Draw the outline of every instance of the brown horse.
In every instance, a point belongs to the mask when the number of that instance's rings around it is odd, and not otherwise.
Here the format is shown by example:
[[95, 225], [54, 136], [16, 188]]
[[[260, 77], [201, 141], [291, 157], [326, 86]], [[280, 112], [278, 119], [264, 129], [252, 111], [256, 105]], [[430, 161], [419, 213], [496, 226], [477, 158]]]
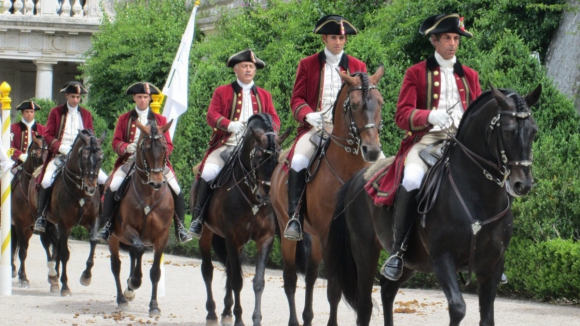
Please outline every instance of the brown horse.
[[[254, 325], [260, 325], [262, 317], [261, 310], [261, 297], [265, 286], [264, 275], [266, 262], [272, 247], [276, 228], [276, 223], [268, 196], [271, 175], [278, 163], [280, 145], [290, 134], [290, 128], [280, 137], [276, 134], [271, 116], [267, 114], [254, 114], [248, 121], [245, 135], [234, 151], [230, 159], [216, 180], [216, 189], [212, 195], [207, 209], [205, 223], [199, 243], [202, 259], [202, 273], [206, 287], [207, 297], [206, 305], [208, 321], [217, 321], [211, 285], [213, 274], [213, 266], [211, 258], [211, 249], [212, 245], [221, 263], [225, 265], [227, 276], [225, 306], [222, 314], [222, 318], [231, 318], [234, 303], [235, 325], [243, 325], [240, 295], [243, 285], [242, 271], [239, 256], [244, 245], [251, 240], [255, 241], [258, 252], [256, 264], [256, 271], [253, 281], [255, 296], [255, 309], [252, 317]], [[195, 198], [195, 182], [191, 188], [190, 202]], [[193, 208], [193, 201], [189, 204]], [[232, 298], [232, 290], [235, 301]]]
[[[296, 268], [305, 273], [306, 289], [306, 300], [303, 315], [304, 325], [310, 325], [313, 317], [312, 304], [313, 287], [318, 275], [318, 268], [327, 239], [327, 235], [336, 201], [335, 197], [342, 184], [359, 170], [378, 159], [381, 153], [381, 146], [379, 138], [379, 130], [381, 123], [381, 110], [383, 99], [376, 86], [385, 71], [382, 66], [370, 77], [365, 73], [358, 73], [352, 76], [344, 73], [340, 74], [344, 83], [335, 103], [333, 118], [333, 128], [330, 135], [331, 141], [320, 161], [309, 172], [314, 175], [306, 186], [304, 208], [304, 231], [312, 235], [311, 250], [307, 253], [310, 240], [308, 236], [299, 243], [282, 238], [281, 242], [284, 265], [284, 286], [290, 309], [289, 325], [298, 325], [294, 298], [297, 278]], [[275, 170], [272, 179], [271, 199], [280, 226], [285, 226], [288, 221], [287, 175], [283, 170], [282, 162]], [[336, 325], [336, 311], [339, 300], [331, 303], [331, 319]], [[310, 259], [305, 262], [302, 258]], [[296, 258], [297, 253], [301, 259]]]
[[[68, 239], [71, 229], [75, 226], [82, 226], [90, 232], [97, 221], [99, 210], [99, 194], [97, 180], [103, 156], [101, 145], [105, 138], [105, 131], [99, 139], [94, 135], [92, 130], [87, 129], [79, 131], [71, 150], [64, 161], [62, 169], [55, 178], [47, 218], [50, 223], [56, 225], [55, 234], [50, 231], [53, 227], [47, 227], [46, 233], [51, 237], [58, 236], [58, 243], [56, 247], [56, 271], [58, 275], [60, 264], [62, 268], [60, 278], [62, 296], [70, 296], [71, 292], [68, 284], [67, 265], [70, 255], [68, 244]], [[94, 264], [93, 258], [96, 245], [96, 241], [91, 241], [89, 254], [86, 264], [86, 268], [83, 272], [80, 279], [81, 284], [85, 286], [90, 285], [92, 275], [91, 270]], [[30, 182], [29, 189], [29, 201], [36, 216], [36, 182]], [[49, 278], [51, 285], [51, 291], [58, 291], [58, 285], [55, 278]]]
[[[141, 286], [143, 274], [141, 264], [143, 255], [147, 247], [152, 248], [154, 252], [154, 259], [150, 274], [152, 285], [152, 292], [149, 313], [151, 317], [160, 315], [160, 311], [157, 301], [157, 287], [161, 275], [160, 264], [163, 251], [168, 242], [170, 228], [173, 220], [174, 204], [170, 189], [164, 174], [166, 168], [168, 145], [163, 133], [171, 127], [172, 121], [163, 126], [157, 126], [154, 121], [145, 127], [137, 120], [136, 125], [141, 131], [135, 156], [135, 171], [127, 185], [127, 192], [121, 200], [112, 225], [113, 235], [108, 242], [111, 255], [111, 268], [114, 275], [117, 291], [117, 304], [120, 309], [128, 308], [128, 302], [134, 299], [136, 290]], [[123, 293], [120, 277], [121, 264], [119, 253], [121, 246], [128, 246], [130, 258], [130, 275], [127, 281], [127, 289]]]
[[[43, 164], [48, 152], [48, 147], [44, 140], [43, 136], [36, 137], [32, 132], [32, 143], [27, 153], [29, 155], [26, 161], [14, 168], [16, 172], [13, 179], [11, 196], [12, 226], [11, 231], [12, 237], [13, 277], [16, 277], [16, 272], [15, 257], [17, 251], [20, 262], [20, 267], [17, 273], [19, 282], [21, 287], [29, 287], [29, 281], [26, 274], [25, 263], [30, 239], [33, 233], [34, 219], [33, 212], [29, 204], [28, 188], [33, 176], [34, 171]], [[54, 259], [53, 255], [49, 252], [49, 247], [45, 246], [48, 262]]]

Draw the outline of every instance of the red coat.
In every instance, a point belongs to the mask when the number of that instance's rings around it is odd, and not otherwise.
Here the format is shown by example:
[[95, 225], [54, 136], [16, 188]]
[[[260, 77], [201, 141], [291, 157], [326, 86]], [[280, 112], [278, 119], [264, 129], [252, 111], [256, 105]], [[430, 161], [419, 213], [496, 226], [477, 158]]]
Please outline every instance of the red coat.
[[[230, 135], [227, 129], [231, 121], [236, 121], [240, 118], [243, 100], [243, 92], [241, 87], [236, 80], [234, 83], [220, 86], [214, 91], [208, 110], [206, 118], [208, 124], [213, 130], [209, 143], [209, 147], [204, 156], [200, 169], [201, 172], [204, 164], [209, 154], [226, 142]], [[271, 95], [268, 91], [254, 85], [251, 91], [253, 110], [253, 114], [262, 113], [270, 114], [274, 123], [276, 131], [280, 126], [280, 119], [275, 110]]]
[[[395, 117], [396, 124], [406, 132], [394, 162], [388, 169], [384, 178], [375, 177], [369, 181], [365, 187], [370, 196], [375, 198], [375, 205], [392, 205], [396, 191], [402, 179], [406, 155], [415, 143], [419, 142], [423, 136], [433, 127], [428, 121], [428, 117], [431, 111], [437, 109], [439, 103], [441, 77], [440, 68], [435, 58], [431, 57], [411, 67], [406, 72], [400, 92]], [[478, 74], [475, 70], [461, 64], [457, 61], [454, 67], [454, 73], [462, 104], [466, 111], [469, 106], [481, 93]], [[376, 175], [384, 175], [383, 172]]]
[[[32, 139], [28, 140], [28, 127], [22, 122], [18, 122], [11, 125], [11, 147], [14, 151], [12, 157], [14, 161], [18, 162], [18, 158], [24, 153], [27, 153], [29, 147], [32, 143]], [[46, 128], [42, 125], [35, 122], [31, 128], [36, 136], [43, 136]]]
[[[135, 132], [137, 127], [135, 122], [138, 118], [138, 115], [135, 109], [121, 115], [117, 121], [113, 138], [112, 143], [113, 150], [118, 156], [116, 161], [115, 161], [113, 174], [118, 168], [124, 164], [131, 155], [131, 154], [125, 152], [127, 146], [134, 141]], [[148, 120], [155, 120], [158, 127], [168, 124], [167, 123], [166, 117], [155, 113], [149, 109]], [[168, 149], [166, 153], [168, 159], [167, 162], [167, 166], [173, 170], [169, 161], [169, 157], [174, 147], [168, 130], [164, 134], [167, 143]]]
[[[299, 124], [295, 141], [287, 157], [287, 162], [291, 162], [296, 145], [301, 136], [308, 131], [311, 127], [305, 120], [306, 114], [321, 111], [321, 107], [323, 86], [322, 80], [324, 77], [324, 72], [326, 60], [326, 56], [324, 50], [322, 52], [312, 55], [301, 60], [297, 70], [295, 82], [291, 99], [291, 108], [294, 118]], [[366, 64], [359, 60], [349, 55], [343, 54], [339, 64], [340, 70], [349, 74], [360, 72], [367, 72]], [[286, 170], [289, 167], [285, 165]]]
[[[36, 182], [41, 183], [47, 165], [58, 152], [64, 132], [64, 128], [68, 111], [67, 103], [63, 105], [52, 108], [49, 114], [45, 131], [44, 136], [46, 142], [49, 146], [49, 152], [45, 161], [41, 174], [38, 177]], [[92, 118], [92, 114], [87, 110], [79, 106], [78, 108], [81, 114], [81, 117], [84, 129], [91, 129], [94, 133]]]

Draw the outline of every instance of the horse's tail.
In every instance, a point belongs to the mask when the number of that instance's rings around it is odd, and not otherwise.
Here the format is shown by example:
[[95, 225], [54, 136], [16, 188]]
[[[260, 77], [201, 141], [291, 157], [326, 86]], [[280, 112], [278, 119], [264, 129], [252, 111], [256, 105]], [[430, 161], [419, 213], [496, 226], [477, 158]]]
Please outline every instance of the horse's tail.
[[295, 259], [296, 267], [299, 273], [305, 275], [310, 259], [311, 253], [312, 239], [310, 234], [304, 232], [302, 240], [297, 242], [296, 249], [296, 254]]
[[351, 307], [356, 308], [356, 296], [358, 288], [357, 283], [357, 272], [356, 265], [351, 247], [350, 233], [346, 221], [346, 210], [347, 194], [353, 178], [345, 183], [337, 195], [337, 204], [333, 213], [334, 219], [331, 224], [329, 232], [329, 236], [325, 254], [325, 269], [329, 285], [332, 281], [341, 290], [345, 300]]
[[212, 247], [215, 253], [218, 258], [218, 261], [224, 266], [226, 266], [227, 252], [226, 244], [225, 242], [225, 238], [223, 238], [215, 234], [214, 234], [212, 238]]

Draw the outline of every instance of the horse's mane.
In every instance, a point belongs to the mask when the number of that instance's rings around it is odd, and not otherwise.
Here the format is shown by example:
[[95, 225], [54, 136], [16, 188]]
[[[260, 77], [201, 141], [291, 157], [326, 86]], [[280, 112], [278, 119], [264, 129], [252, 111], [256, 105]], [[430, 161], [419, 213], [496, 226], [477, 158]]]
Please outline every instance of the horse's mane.
[[[368, 98], [368, 94], [369, 90], [368, 88], [369, 84], [369, 80], [368, 75], [366, 72], [357, 72], [353, 74], [351, 74], [351, 78], [352, 77], [360, 76], [362, 83], [363, 90], [364, 94], [363, 93], [364, 98]], [[332, 119], [333, 125], [334, 123], [334, 119], [339, 97], [342, 92], [344, 87], [346, 87], [346, 83], [343, 82], [339, 91], [337, 94], [335, 101], [333, 105]]]
[[262, 128], [267, 132], [274, 131], [273, 123], [273, 119], [272, 118], [269, 114], [265, 113], [259, 113], [251, 116], [248, 121], [248, 130], [250, 129], [249, 128], [252, 124], [254, 120], [258, 119], [262, 122], [263, 122], [264, 126], [259, 126]]

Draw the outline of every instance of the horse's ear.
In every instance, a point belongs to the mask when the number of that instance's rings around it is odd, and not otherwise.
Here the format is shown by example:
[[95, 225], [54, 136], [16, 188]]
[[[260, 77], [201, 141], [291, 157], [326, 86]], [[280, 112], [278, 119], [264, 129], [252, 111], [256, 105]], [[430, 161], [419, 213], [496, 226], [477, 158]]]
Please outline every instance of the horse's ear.
[[97, 142], [99, 146], [99, 148], [105, 139], [106, 135], [106, 132], [108, 131], [104, 130], [101, 135], [102, 136], [97, 139]]
[[277, 137], [276, 142], [280, 145], [287, 139], [290, 134], [290, 133], [292, 130], [292, 128], [290, 127], [288, 127], [285, 132]]
[[341, 78], [347, 85], [352, 86], [356, 84], [356, 78], [351, 76], [344, 72], [343, 72], [339, 70], [341, 69], [337, 68], [336, 69], [339, 74], [339, 75]]
[[532, 91], [532, 92], [525, 96], [525, 101], [529, 108], [530, 107], [534, 105], [538, 102], [542, 92], [542, 84], [539, 84], [536, 89]]
[[375, 73], [369, 78], [372, 84], [377, 85], [380, 79], [383, 77], [384, 73], [384, 66], [381, 64]]
[[163, 126], [162, 126], [158, 128], [160, 132], [161, 133], [165, 133], [166, 130], [170, 130], [169, 129], [171, 126], [174, 120], [172, 118], [168, 123]]
[[150, 126], [144, 126], [137, 118], [136, 121], [136, 127], [140, 129], [141, 131], [141, 132], [145, 133], [149, 135], [150, 133]]
[[493, 86], [490, 82], [489, 86], [495, 99], [499, 106], [505, 109], [510, 107], [507, 102], [507, 97], [500, 91], [493, 87]]
[[81, 130], [79, 128], [78, 135], [81, 138], [85, 144], [88, 144], [90, 140], [90, 136], [89, 136]]

